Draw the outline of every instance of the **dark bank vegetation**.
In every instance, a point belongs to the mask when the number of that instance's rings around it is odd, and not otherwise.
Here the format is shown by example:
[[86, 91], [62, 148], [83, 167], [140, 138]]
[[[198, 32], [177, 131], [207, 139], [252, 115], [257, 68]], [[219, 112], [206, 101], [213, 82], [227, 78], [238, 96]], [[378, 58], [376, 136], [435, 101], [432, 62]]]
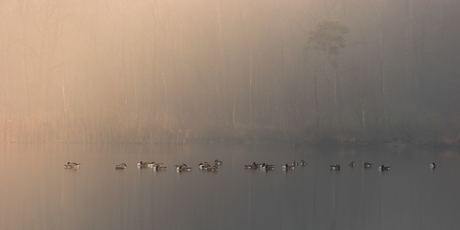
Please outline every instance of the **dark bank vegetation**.
[[29, 118], [25, 119], [11, 118], [2, 124], [1, 142], [59, 142], [82, 143], [108, 143], [112, 142], [137, 143], [168, 143], [172, 144], [193, 143], [255, 143], [282, 142], [300, 145], [325, 146], [358, 146], [381, 145], [392, 147], [402, 147], [408, 145], [414, 145], [434, 147], [460, 146], [458, 130], [458, 123], [454, 124], [450, 122], [435, 120], [422, 116], [417, 116], [396, 121], [387, 127], [371, 126], [364, 131], [352, 124], [347, 125], [324, 126], [313, 124], [298, 127], [294, 126], [274, 127], [257, 125], [249, 126], [239, 124], [234, 126], [212, 123], [202, 124], [195, 129], [191, 127], [185, 128], [172, 119], [156, 119], [149, 116], [144, 118], [115, 120], [110, 118], [69, 118], [65, 120], [42, 118]]
[[250, 142], [284, 142], [315, 145], [387, 145], [398, 146], [410, 144], [429, 146], [460, 145], [460, 33], [458, 29], [460, 0], [419, 0], [395, 1], [373, 0], [311, 0], [225, 1], [221, 0], [161, 1], [72, 1], [52, 0], [48, 1], [2, 1], [0, 9], [0, 142], [117, 142], [156, 143], [219, 142], [245, 143]]

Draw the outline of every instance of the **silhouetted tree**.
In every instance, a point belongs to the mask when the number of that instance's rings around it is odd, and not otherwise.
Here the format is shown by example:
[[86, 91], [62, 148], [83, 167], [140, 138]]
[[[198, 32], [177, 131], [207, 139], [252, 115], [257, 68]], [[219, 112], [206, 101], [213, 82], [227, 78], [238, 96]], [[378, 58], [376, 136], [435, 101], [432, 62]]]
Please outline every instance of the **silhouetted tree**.
[[[339, 48], [345, 48], [345, 40], [343, 35], [349, 32], [349, 28], [338, 20], [325, 19], [317, 22], [314, 28], [309, 32], [308, 37], [308, 43], [312, 44], [312, 48], [320, 50], [324, 52], [326, 60], [325, 61], [325, 71], [328, 84], [331, 89], [331, 81], [329, 71], [329, 66], [332, 64], [331, 55], [339, 55]], [[331, 103], [330, 95], [331, 91], [329, 90], [328, 97], [330, 98], [327, 100]], [[336, 98], [334, 98], [334, 102], [337, 102]], [[334, 93], [334, 97], [337, 95]]]

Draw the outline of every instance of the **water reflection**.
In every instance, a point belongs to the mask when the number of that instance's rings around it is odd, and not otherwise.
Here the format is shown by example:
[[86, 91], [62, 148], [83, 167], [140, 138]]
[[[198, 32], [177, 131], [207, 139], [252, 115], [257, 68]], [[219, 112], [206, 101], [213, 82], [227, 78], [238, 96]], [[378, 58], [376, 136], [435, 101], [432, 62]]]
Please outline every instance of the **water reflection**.
[[[0, 229], [225, 229], [452, 229], [460, 223], [458, 216], [460, 212], [457, 195], [460, 191], [460, 186], [456, 181], [459, 174], [456, 169], [460, 153], [453, 151], [412, 151], [350, 150], [310, 149], [280, 145], [242, 146], [202, 145], [178, 146], [120, 145], [9, 144], [1, 146], [0, 158], [3, 164], [0, 168]], [[198, 169], [199, 162], [217, 158], [224, 162], [216, 173]], [[151, 168], [139, 168], [135, 165], [146, 158], [150, 161], [161, 162], [168, 167], [166, 171], [156, 171]], [[274, 163], [277, 167], [272, 171], [258, 169], [245, 169], [243, 165], [253, 161]], [[282, 170], [281, 166], [293, 159], [305, 159], [309, 164], [305, 166], [296, 166], [294, 170]], [[177, 171], [174, 166], [183, 161], [194, 170], [186, 172]], [[82, 163], [78, 169], [63, 167], [68, 160]], [[377, 169], [380, 164], [391, 165], [391, 170], [382, 172]], [[114, 170], [114, 166], [125, 161], [128, 167], [123, 170]], [[330, 170], [329, 164], [342, 164], [341, 171]], [[365, 161], [374, 162], [374, 167], [367, 169], [363, 167]], [[435, 161], [441, 166], [433, 170], [428, 165]], [[345, 166], [352, 160], [356, 162], [356, 167]]]

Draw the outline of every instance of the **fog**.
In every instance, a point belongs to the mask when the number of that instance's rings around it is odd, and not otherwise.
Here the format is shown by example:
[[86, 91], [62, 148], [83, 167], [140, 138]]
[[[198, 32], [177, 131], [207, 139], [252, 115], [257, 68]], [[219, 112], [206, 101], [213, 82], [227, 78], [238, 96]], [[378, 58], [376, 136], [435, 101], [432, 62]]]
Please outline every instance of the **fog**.
[[[81, 1], [55, 0], [18, 1], [7, 0], [0, 3], [0, 129], [0, 140], [10, 142], [136, 142], [177, 143], [201, 141], [256, 142], [286, 141], [296, 143], [377, 143], [458, 144], [460, 135], [460, 32], [458, 28], [460, 5], [459, 0], [282, 0], [186, 0], [146, 0], [142, 1], [104, 0], [85, 0]], [[335, 55], [316, 48], [309, 37], [317, 22], [327, 19], [336, 20], [349, 29], [343, 36], [344, 44]]]

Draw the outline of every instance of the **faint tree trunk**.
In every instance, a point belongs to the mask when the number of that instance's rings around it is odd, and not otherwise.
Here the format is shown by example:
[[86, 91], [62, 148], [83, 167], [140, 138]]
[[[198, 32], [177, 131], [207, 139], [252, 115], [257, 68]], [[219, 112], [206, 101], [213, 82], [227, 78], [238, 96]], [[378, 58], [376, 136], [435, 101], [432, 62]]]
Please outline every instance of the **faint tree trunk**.
[[135, 73], [133, 75], [133, 70], [132, 64], [133, 66], [132, 56], [132, 52], [131, 50], [129, 57], [129, 74], [131, 77], [134, 76], [134, 97], [135, 107], [134, 111], [135, 115], [135, 120], [137, 123], [138, 113], [138, 104], [137, 81], [137, 75], [139, 74]]
[[[426, 0], [424, 12], [422, 18], [421, 24], [420, 41], [419, 58], [418, 67], [419, 77], [423, 79], [422, 76], [424, 74], [425, 56], [424, 50], [425, 46], [425, 39], [426, 25], [425, 21], [426, 22], [428, 7], [430, 0]], [[423, 105], [424, 97], [423, 93], [423, 89], [420, 89], [420, 93], [419, 97], [420, 105], [424, 106]], [[421, 83], [420, 86], [422, 85]]]
[[[280, 61], [279, 59], [280, 67], [279, 85], [280, 89], [280, 104], [279, 106], [280, 110], [278, 111], [279, 119], [279, 124], [284, 134], [286, 127], [286, 116], [285, 112], [286, 106], [286, 98], [285, 91], [287, 87], [286, 86], [285, 75], [286, 77], [285, 66], [285, 52], [283, 44], [281, 39], [281, 44]], [[281, 32], [281, 38], [283, 35]]]
[[271, 111], [270, 105], [271, 99], [270, 101], [271, 97], [270, 99], [271, 84], [270, 77], [268, 80], [267, 100], [267, 114], [268, 118], [267, 122], [269, 127], [271, 124], [271, 113], [270, 115]]
[[250, 107], [250, 125], [253, 126], [253, 116], [252, 99], [252, 82], [253, 78], [252, 73], [253, 73], [252, 60], [252, 47], [250, 47], [249, 54], [249, 101]]
[[315, 103], [316, 119], [316, 123], [319, 127], [320, 123], [320, 116], [318, 102], [317, 86], [317, 82], [316, 65], [315, 63], [315, 67], [312, 73], [314, 77], [314, 87]]
[[[34, 85], [29, 75], [26, 70], [29, 69], [29, 62], [30, 58], [27, 53], [25, 45], [20, 45], [20, 51], [21, 55], [20, 70], [23, 71], [22, 76], [24, 76], [24, 80], [25, 84], [23, 84], [25, 89], [26, 95], [25, 97], [27, 109], [28, 114], [32, 114], [33, 110], [33, 92], [32, 85]], [[29, 24], [28, 19], [31, 15], [29, 11], [29, 6], [30, 2], [26, 1], [18, 1], [18, 6], [20, 17], [20, 21], [18, 22], [20, 26], [20, 33], [19, 38], [22, 42], [27, 41], [28, 36], [27, 32], [30, 31], [28, 27]]]
[[[372, 2], [376, 11], [378, 16], [379, 32], [379, 36], [380, 58], [380, 81], [381, 85], [380, 89], [379, 112], [379, 122], [381, 126], [383, 122], [383, 117], [385, 113], [385, 104], [386, 98], [385, 94], [386, 85], [385, 87], [386, 75], [386, 48], [385, 41], [383, 35], [383, 24], [384, 26], [383, 17], [383, 11], [382, 0], [372, 0]], [[378, 1], [377, 3], [375, 2]]]
[[[409, 31], [407, 27], [406, 26], [405, 33], [405, 73], [406, 77], [405, 78], [405, 82], [406, 92], [409, 92], [410, 88], [410, 57], [409, 44], [410, 46], [409, 37]], [[406, 96], [409, 97], [410, 94]]]
[[369, 74], [366, 65], [367, 61], [363, 61], [365, 62], [363, 72], [359, 74], [359, 71], [352, 71], [348, 82], [350, 90], [352, 90], [354, 98], [352, 101], [356, 110], [356, 114], [360, 124], [363, 135], [365, 135], [366, 128], [369, 131], [368, 123], [369, 125], [369, 113], [368, 115], [369, 105], [375, 104], [378, 100], [378, 93], [374, 92], [379, 88], [374, 89], [372, 86], [372, 82], [373, 76]]
[[365, 101], [361, 96], [360, 101], [360, 105], [362, 116], [361, 122], [362, 124], [362, 128], [363, 134], [364, 134], [366, 126], [365, 128], [365, 124], [366, 120], [365, 117], [366, 103], [366, 99]]
[[415, 38], [414, 32], [415, 28], [414, 10], [415, 4], [415, 0], [407, 0], [408, 8], [408, 14], [409, 20], [408, 24], [406, 28], [406, 79], [408, 80], [410, 96], [411, 99], [417, 99], [419, 92], [419, 82], [418, 75], [415, 69], [416, 58], [414, 42]]
[[334, 69], [334, 76], [332, 80], [333, 82], [333, 101], [334, 99], [333, 107], [334, 113], [338, 118], [339, 116], [338, 106], [337, 95], [337, 65]]
[[341, 125], [343, 118], [343, 111], [342, 113], [343, 107], [343, 94], [342, 96], [343, 83], [341, 78], [342, 74], [338, 72], [338, 67], [335, 71], [336, 88], [336, 113], [338, 117], [337, 120], [339, 125], [340, 123]]
[[158, 70], [162, 68], [159, 68], [158, 58], [159, 52], [157, 52], [158, 47], [159, 49], [157, 36], [159, 28], [158, 24], [159, 24], [161, 18], [158, 12], [161, 12], [161, 8], [158, 5], [157, 0], [152, 3], [146, 2], [150, 5], [149, 9], [150, 9], [153, 21], [152, 30], [152, 34], [149, 40], [150, 44], [149, 45], [149, 50], [151, 54], [151, 71], [152, 79], [150, 82], [150, 90], [151, 109], [154, 110], [156, 109], [156, 94], [157, 82], [159, 78]]
[[235, 103], [236, 97], [236, 93], [235, 93], [233, 98], [232, 105], [232, 123], [233, 127], [235, 127], [235, 123], [236, 109]]
[[64, 76], [63, 78], [62, 74], [61, 72], [62, 86], [62, 90], [63, 102], [63, 106], [66, 118], [67, 118], [67, 113], [69, 105], [68, 99], [66, 98], [65, 87]]
[[[226, 66], [224, 50], [224, 42], [222, 28], [221, 11], [220, 0], [217, 1], [216, 9], [217, 13], [218, 35], [219, 56], [220, 60], [220, 79], [221, 81], [226, 79], [225, 77], [227, 73], [226, 72]], [[222, 114], [222, 112], [227, 113], [227, 106], [223, 112], [222, 110], [221, 101], [220, 99], [221, 95], [217, 95], [218, 101], [217, 100], [218, 105], [218, 109], [217, 114]], [[221, 88], [222, 100], [224, 100], [228, 95], [228, 84], [224, 84], [224, 86], [222, 90]], [[227, 122], [227, 119], [225, 119], [225, 122]], [[225, 117], [227, 116], [222, 116]]]
[[328, 107], [330, 107], [326, 110], [328, 111], [327, 116], [327, 121], [328, 125], [332, 125], [332, 111], [333, 105], [331, 97], [331, 95], [333, 92], [333, 90], [331, 90], [331, 81], [329, 72], [330, 58], [330, 45], [329, 41], [325, 41], [325, 54], [326, 58], [325, 67], [325, 71], [327, 83], [327, 97]]
[[165, 107], [166, 117], [169, 117], [168, 104], [168, 96], [166, 83], [164, 73], [164, 63], [162, 63], [161, 68], [161, 74], [163, 86], [164, 92], [164, 99]]

